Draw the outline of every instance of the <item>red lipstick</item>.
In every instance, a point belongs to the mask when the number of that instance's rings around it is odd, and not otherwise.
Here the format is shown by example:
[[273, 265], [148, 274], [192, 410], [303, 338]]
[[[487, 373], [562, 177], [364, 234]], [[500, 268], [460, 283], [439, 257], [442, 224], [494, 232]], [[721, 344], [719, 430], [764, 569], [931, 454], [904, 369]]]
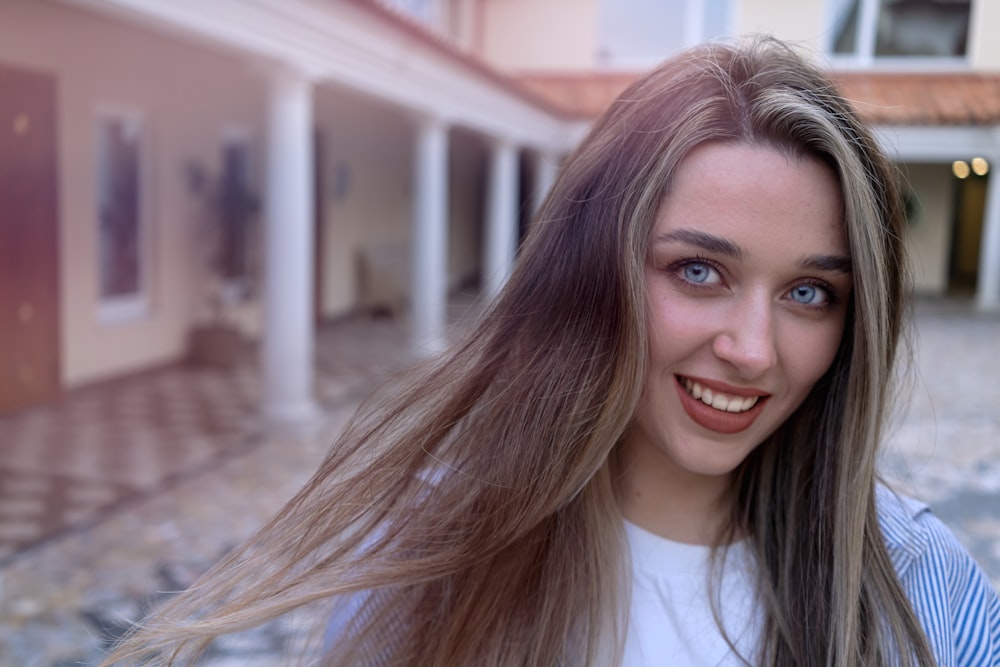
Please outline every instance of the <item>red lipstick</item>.
[[[675, 375], [675, 384], [684, 410], [693, 421], [704, 428], [721, 434], [734, 434], [749, 428], [760, 414], [767, 400], [768, 396], [761, 396], [753, 407], [744, 412], [728, 412], [716, 409], [691, 396], [682, 384], [681, 379]], [[732, 391], [730, 395], [756, 395], [749, 394], [744, 390]]]

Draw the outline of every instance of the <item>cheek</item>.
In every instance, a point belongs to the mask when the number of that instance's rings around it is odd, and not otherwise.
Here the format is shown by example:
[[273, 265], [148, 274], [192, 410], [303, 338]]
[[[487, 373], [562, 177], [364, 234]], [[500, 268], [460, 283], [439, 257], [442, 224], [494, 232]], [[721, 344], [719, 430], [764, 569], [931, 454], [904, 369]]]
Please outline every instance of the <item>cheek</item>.
[[648, 330], [650, 359], [675, 359], [686, 356], [712, 338], [713, 332], [719, 328], [712, 320], [704, 305], [688, 300], [672, 298], [667, 295], [649, 303], [649, 318]]
[[788, 349], [792, 350], [787, 357], [788, 371], [794, 382], [806, 392], [827, 372], [835, 357], [842, 338], [842, 327], [832, 327], [825, 331], [812, 332], [812, 335], [802, 336]]

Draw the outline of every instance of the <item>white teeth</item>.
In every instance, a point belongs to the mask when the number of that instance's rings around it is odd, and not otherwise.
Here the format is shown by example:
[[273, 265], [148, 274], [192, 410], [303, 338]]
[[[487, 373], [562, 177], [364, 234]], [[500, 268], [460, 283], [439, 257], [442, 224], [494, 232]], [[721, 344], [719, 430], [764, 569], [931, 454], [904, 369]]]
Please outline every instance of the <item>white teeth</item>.
[[711, 390], [688, 378], [684, 378], [684, 386], [690, 395], [708, 405], [719, 410], [734, 413], [743, 412], [752, 408], [758, 402], [759, 396], [740, 397], [736, 396], [730, 396]]

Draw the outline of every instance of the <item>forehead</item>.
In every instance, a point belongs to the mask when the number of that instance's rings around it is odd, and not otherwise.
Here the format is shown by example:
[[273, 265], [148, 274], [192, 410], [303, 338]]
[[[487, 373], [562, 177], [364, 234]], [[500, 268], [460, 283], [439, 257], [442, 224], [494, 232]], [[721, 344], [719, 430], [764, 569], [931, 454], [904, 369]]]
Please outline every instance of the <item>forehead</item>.
[[769, 147], [755, 144], [712, 142], [695, 147], [678, 165], [657, 216], [653, 234], [654, 243], [667, 232], [681, 228], [703, 231], [750, 248], [798, 250], [807, 254], [822, 252], [849, 255], [849, 248], [843, 218], [843, 201], [839, 182], [832, 168], [819, 159], [809, 155], [795, 155]]

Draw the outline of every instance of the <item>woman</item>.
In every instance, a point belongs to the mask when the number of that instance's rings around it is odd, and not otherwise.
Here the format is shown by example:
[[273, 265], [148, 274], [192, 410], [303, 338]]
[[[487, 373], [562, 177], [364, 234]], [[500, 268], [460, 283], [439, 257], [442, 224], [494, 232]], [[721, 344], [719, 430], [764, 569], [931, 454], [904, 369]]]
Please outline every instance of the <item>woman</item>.
[[1000, 664], [1000, 605], [986, 578], [946, 530], [922, 508], [877, 486], [875, 460], [889, 408], [904, 311], [903, 217], [893, 171], [871, 135], [825, 77], [776, 40], [757, 40], [736, 46], [709, 45], [681, 54], [633, 85], [613, 103], [565, 166], [540, 213], [507, 287], [467, 338], [440, 359], [414, 371], [357, 414], [308, 486], [255, 537], [167, 607], [111, 658], [128, 661], [157, 652], [182, 662], [220, 634], [250, 627], [314, 600], [339, 599], [322, 665], [581, 665], [640, 664], [865, 665]]

